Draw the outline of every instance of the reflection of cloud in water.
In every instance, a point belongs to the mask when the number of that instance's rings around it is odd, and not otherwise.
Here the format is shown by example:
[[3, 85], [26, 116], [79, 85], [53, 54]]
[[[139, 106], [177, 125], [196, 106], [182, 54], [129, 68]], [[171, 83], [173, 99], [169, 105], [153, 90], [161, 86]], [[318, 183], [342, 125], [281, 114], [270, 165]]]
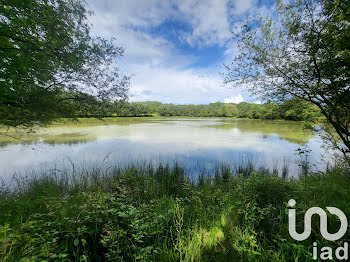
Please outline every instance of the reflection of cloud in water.
[[[137, 122], [133, 124], [123, 125], [113, 125], [74, 127], [56, 127], [50, 128], [40, 134], [40, 144], [31, 143], [27, 145], [9, 144], [0, 151], [0, 176], [8, 175], [16, 171], [22, 171], [39, 168], [69, 167], [71, 164], [68, 158], [78, 166], [85, 166], [101, 163], [107, 154], [112, 153], [106, 164], [113, 165], [117, 163], [123, 164], [135, 161], [172, 160], [176, 159], [182, 162], [190, 169], [196, 166], [212, 166], [219, 162], [232, 163], [239, 163], [249, 158], [256, 167], [263, 166], [280, 168], [285, 157], [293, 171], [297, 168], [295, 152], [299, 145], [291, 142], [287, 139], [283, 139], [277, 134], [287, 134], [289, 123], [278, 124], [267, 128], [268, 123], [263, 123], [266, 132], [261, 131], [257, 121], [253, 124], [248, 121], [230, 121], [234, 124], [224, 123], [225, 128], [216, 127], [222, 125], [222, 121], [210, 119], [200, 120], [189, 120], [183, 121], [178, 119], [174, 120]], [[312, 149], [311, 160], [316, 163], [321, 155], [320, 142], [313, 138], [309, 139], [308, 146]], [[299, 127], [299, 134], [302, 127], [292, 124], [290, 129], [295, 130]], [[244, 131], [244, 125], [249, 126]], [[278, 129], [273, 132], [273, 128]]]

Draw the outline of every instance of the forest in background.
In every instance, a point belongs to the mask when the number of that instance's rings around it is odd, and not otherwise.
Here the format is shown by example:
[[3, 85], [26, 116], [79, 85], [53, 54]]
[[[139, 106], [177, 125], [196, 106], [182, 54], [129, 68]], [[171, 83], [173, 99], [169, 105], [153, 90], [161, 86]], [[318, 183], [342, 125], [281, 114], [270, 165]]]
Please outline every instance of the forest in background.
[[296, 99], [285, 101], [282, 103], [276, 103], [269, 101], [262, 104], [243, 102], [237, 104], [216, 102], [215, 103], [194, 105], [195, 104], [165, 104], [155, 101], [135, 102], [131, 102], [124, 100], [115, 100], [114, 102], [105, 100], [100, 100], [88, 95], [84, 95], [80, 100], [66, 100], [62, 105], [62, 110], [69, 111], [71, 117], [122, 117], [161, 116], [170, 117], [177, 116], [200, 117], [227, 117], [274, 120], [281, 119], [287, 120], [315, 122], [321, 115], [319, 109], [315, 106], [307, 102]]

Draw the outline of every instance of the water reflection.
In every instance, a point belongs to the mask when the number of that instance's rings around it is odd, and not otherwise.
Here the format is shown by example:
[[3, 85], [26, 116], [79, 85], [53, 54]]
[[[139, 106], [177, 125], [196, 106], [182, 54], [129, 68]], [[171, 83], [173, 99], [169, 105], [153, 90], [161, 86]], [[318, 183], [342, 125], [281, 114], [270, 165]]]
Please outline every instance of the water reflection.
[[[284, 121], [271, 122], [258, 120], [210, 119], [151, 119], [142, 120], [111, 122], [67, 124], [54, 126], [38, 131], [34, 134], [20, 136], [25, 143], [8, 137], [2, 137], [0, 141], [2, 145], [0, 149], [0, 177], [9, 176], [15, 172], [21, 172], [31, 169], [69, 168], [72, 162], [79, 166], [85, 166], [91, 164], [115, 165], [115, 163], [122, 165], [135, 161], [164, 161], [176, 159], [184, 164], [190, 172], [195, 173], [195, 167], [204, 166], [210, 167], [221, 162], [237, 164], [248, 159], [257, 167], [264, 166], [271, 169], [275, 168], [280, 169], [284, 162], [288, 161], [291, 171], [295, 173], [298, 167], [295, 151], [301, 145], [307, 145], [312, 151], [310, 158], [314, 163], [319, 165], [321, 154], [328, 154], [320, 149], [320, 141], [310, 133], [305, 133], [300, 123]], [[107, 161], [102, 161], [108, 153], [110, 156]]]

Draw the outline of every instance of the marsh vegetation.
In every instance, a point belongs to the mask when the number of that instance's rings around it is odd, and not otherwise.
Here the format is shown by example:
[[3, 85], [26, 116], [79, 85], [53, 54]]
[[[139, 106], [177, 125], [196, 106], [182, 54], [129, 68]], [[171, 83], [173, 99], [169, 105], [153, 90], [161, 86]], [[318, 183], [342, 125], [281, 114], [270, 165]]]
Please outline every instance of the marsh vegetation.
[[[287, 179], [263, 169], [255, 170], [250, 166], [233, 169], [224, 165], [217, 167], [212, 177], [204, 175], [191, 179], [180, 165], [173, 163], [162, 165], [130, 165], [124, 168], [115, 168], [103, 173], [99, 168], [72, 174], [52, 173], [29, 179], [18, 179], [14, 191], [0, 190], [0, 249], [1, 261], [180, 261], [290, 261], [291, 257], [300, 261], [312, 261], [312, 243], [316, 241], [319, 245], [336, 247], [349, 239], [349, 234], [345, 235], [341, 242], [328, 242], [323, 239], [315, 222], [311, 238], [300, 243], [290, 238], [288, 231], [287, 201], [293, 197], [297, 202], [297, 213], [299, 218], [311, 206], [335, 206], [341, 209], [346, 215], [350, 215], [349, 202], [349, 173], [342, 169], [334, 168], [326, 173], [321, 172], [310, 174], [302, 179]], [[329, 231], [338, 230], [338, 220], [331, 215]], [[303, 226], [303, 219], [298, 219], [298, 228]]]

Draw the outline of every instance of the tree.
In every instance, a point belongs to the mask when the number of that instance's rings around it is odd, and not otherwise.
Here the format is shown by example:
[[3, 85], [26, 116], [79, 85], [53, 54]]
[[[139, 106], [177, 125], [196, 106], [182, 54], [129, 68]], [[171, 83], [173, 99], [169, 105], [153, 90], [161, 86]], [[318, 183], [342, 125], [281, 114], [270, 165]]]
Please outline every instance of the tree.
[[262, 119], [273, 120], [280, 119], [282, 118], [280, 112], [279, 107], [280, 106], [275, 104], [270, 101], [269, 100], [266, 104], [262, 105], [260, 112], [260, 116]]
[[145, 106], [147, 109], [147, 113], [144, 114], [148, 114], [150, 115], [156, 113], [157, 113], [158, 107], [159, 107], [163, 104], [161, 102], [153, 101], [146, 101], [142, 102], [135, 102], [132, 104], [139, 104]]
[[235, 86], [245, 84], [252, 93], [265, 99], [274, 100], [287, 100], [293, 98], [297, 98], [311, 103], [318, 107], [320, 111], [335, 130], [342, 142], [338, 144], [336, 139], [332, 139], [333, 144], [346, 155], [350, 152], [350, 132], [349, 128], [350, 116], [350, 0], [321, 0], [289, 1], [276, 2], [276, 13], [269, 17], [260, 17], [258, 21], [248, 21], [236, 37], [241, 52], [235, 58], [232, 63], [226, 66], [227, 70], [224, 74], [224, 81]]
[[0, 7], [0, 107], [0, 125], [18, 127], [18, 126], [27, 127], [49, 123], [57, 118], [71, 116], [72, 110], [65, 101], [70, 100], [78, 101], [87, 98], [86, 94], [93, 95], [100, 100], [110, 100], [116, 97], [125, 98], [129, 83], [129, 78], [120, 74], [115, 59], [123, 54], [123, 49], [115, 45], [114, 40], [108, 41], [99, 37], [92, 37], [90, 33], [91, 27], [88, 23], [87, 18], [91, 13], [86, 10], [84, 0], [0, 0]]
[[229, 117], [233, 117], [238, 115], [238, 111], [237, 107], [234, 104], [230, 103], [226, 103], [228, 104], [224, 104], [225, 112], [225, 116]]
[[298, 99], [292, 99], [286, 101], [282, 104], [280, 105], [279, 110], [283, 118], [284, 119], [288, 120], [301, 121], [305, 121], [308, 123], [315, 123], [319, 120], [321, 116], [319, 110], [316, 106], [302, 100]]

